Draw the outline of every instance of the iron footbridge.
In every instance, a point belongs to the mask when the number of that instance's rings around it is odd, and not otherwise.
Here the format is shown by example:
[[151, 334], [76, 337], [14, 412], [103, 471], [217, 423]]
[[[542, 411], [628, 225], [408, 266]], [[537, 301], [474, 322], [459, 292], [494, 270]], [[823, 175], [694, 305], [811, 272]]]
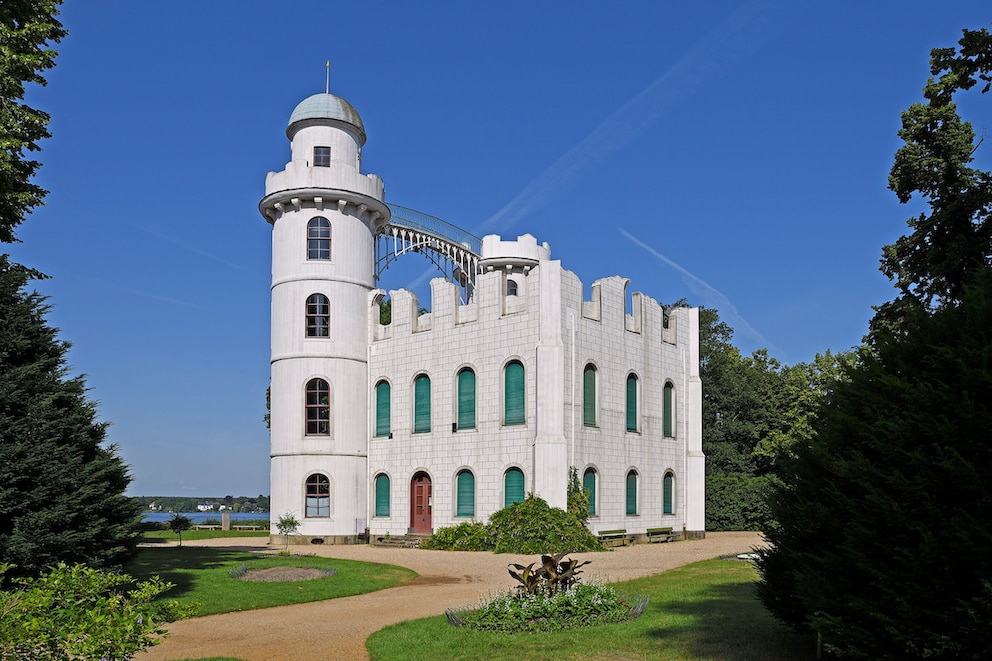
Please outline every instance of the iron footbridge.
[[424, 256], [439, 269], [446, 279], [461, 286], [463, 291], [462, 300], [467, 299], [475, 283], [481, 257], [481, 239], [464, 230], [431, 215], [395, 204], [388, 204], [391, 216], [388, 222], [379, 228], [375, 242], [375, 276], [377, 281], [390, 264], [403, 255], [413, 252]]

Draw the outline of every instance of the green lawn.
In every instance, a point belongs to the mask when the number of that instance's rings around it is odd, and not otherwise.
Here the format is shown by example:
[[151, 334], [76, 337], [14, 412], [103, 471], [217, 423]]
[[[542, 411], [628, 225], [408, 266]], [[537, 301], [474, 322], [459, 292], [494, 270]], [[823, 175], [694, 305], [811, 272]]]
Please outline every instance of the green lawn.
[[757, 572], [750, 563], [727, 560], [709, 560], [651, 577], [615, 584], [618, 591], [648, 595], [650, 601], [645, 613], [633, 622], [576, 629], [555, 633], [519, 634], [515, 635], [481, 632], [452, 627], [443, 615], [393, 625], [373, 634], [366, 643], [373, 661], [405, 660], [411, 658], [411, 650], [416, 650], [417, 658], [470, 660], [499, 658], [520, 661], [644, 659], [746, 661], [802, 661], [815, 658], [814, 640], [797, 635], [774, 620], [760, 604], [753, 593]]
[[[375, 591], [411, 581], [417, 574], [411, 570], [397, 566], [310, 556], [261, 556], [247, 552], [205, 547], [142, 548], [136, 559], [126, 566], [125, 571], [140, 581], [155, 575], [176, 585], [162, 596], [163, 600], [195, 601], [201, 604], [198, 615], [204, 615], [247, 610], [330, 599]], [[244, 562], [250, 570], [277, 566], [312, 567], [337, 570], [333, 576], [314, 580], [290, 582], [249, 582], [230, 577], [228, 571], [240, 567]]]
[[[220, 538], [245, 537], [268, 537], [270, 534], [268, 530], [255, 531], [221, 530], [197, 530], [191, 529], [182, 533], [182, 541], [187, 541]], [[143, 542], [147, 543], [168, 542], [175, 542], [179, 541], [179, 536], [172, 532], [167, 530], [156, 530], [143, 533]]]

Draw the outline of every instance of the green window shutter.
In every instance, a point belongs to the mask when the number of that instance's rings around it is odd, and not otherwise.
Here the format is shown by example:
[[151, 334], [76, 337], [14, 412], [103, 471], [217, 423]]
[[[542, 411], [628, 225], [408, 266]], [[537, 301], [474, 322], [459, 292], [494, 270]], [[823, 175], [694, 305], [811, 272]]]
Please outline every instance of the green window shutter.
[[516, 503], [524, 501], [524, 475], [518, 468], [512, 468], [506, 471], [504, 478], [504, 506], [507, 507]]
[[627, 474], [626, 483], [626, 515], [637, 515], [637, 474], [635, 471], [631, 471]]
[[457, 383], [457, 429], [474, 429], [476, 425], [476, 374], [470, 369], [466, 368], [459, 372]]
[[597, 422], [596, 407], [596, 368], [591, 365], [587, 365], [584, 370], [583, 377], [583, 424], [586, 426], [596, 426]]
[[521, 425], [525, 423], [525, 400], [524, 367], [518, 360], [506, 364], [504, 376], [504, 425]]
[[590, 468], [586, 470], [583, 476], [583, 489], [587, 492], [589, 507], [589, 516], [596, 516], [596, 471]]
[[473, 474], [467, 470], [463, 470], [458, 474], [456, 487], [457, 495], [456, 516], [463, 517], [471, 517], [475, 515], [475, 509], [474, 505], [475, 497], [475, 479]]
[[415, 378], [414, 415], [414, 433], [426, 433], [431, 431], [431, 399], [430, 380], [428, 376], [421, 374]]
[[390, 516], [390, 481], [388, 476], [381, 474], [375, 478], [375, 517], [386, 517]]
[[673, 514], [673, 494], [674, 480], [672, 474], [670, 472], [664, 476], [663, 485], [663, 514]]
[[376, 408], [375, 437], [381, 437], [388, 436], [391, 431], [391, 391], [389, 382], [381, 381], [375, 386]]
[[673, 405], [673, 393], [674, 389], [671, 383], [666, 383], [663, 392], [663, 437], [674, 437], [673, 430], [674, 426], [673, 421], [674, 416]]
[[629, 431], [637, 431], [637, 387], [638, 381], [636, 376], [632, 374], [627, 376], [626, 403], [626, 429]]

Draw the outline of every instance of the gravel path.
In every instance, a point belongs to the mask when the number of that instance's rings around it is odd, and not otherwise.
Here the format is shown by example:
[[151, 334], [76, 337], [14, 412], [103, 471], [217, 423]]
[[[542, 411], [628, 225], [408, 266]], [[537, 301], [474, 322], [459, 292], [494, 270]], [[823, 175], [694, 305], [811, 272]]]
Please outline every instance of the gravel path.
[[[370, 634], [392, 623], [444, 613], [445, 609], [471, 605], [497, 589], [513, 587], [505, 566], [511, 562], [529, 563], [539, 559], [534, 555], [521, 556], [480, 552], [455, 552], [361, 546], [307, 546], [306, 552], [322, 556], [369, 561], [405, 566], [417, 572], [420, 577], [409, 584], [363, 595], [318, 602], [196, 618], [167, 625], [171, 634], [159, 645], [137, 658], [141, 661], [173, 660], [214, 656], [232, 656], [253, 661], [326, 661], [330, 659], [369, 659], [364, 643]], [[743, 553], [763, 543], [759, 533], [726, 532], [708, 533], [706, 539], [664, 544], [642, 544], [616, 549], [609, 553], [574, 554], [574, 558], [593, 560], [583, 571], [585, 580], [618, 581], [655, 574], [689, 563], [729, 553]], [[238, 550], [268, 550], [266, 538], [237, 538]], [[183, 543], [187, 545], [232, 546], [231, 538]]]

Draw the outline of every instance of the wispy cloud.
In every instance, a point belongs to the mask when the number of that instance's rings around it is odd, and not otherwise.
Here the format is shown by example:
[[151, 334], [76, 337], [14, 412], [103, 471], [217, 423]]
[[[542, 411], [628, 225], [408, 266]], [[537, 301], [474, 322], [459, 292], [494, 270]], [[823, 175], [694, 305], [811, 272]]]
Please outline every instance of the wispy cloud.
[[217, 262], [237, 270], [249, 273], [256, 273], [257, 271], [253, 270], [232, 262], [222, 257], [207, 252], [195, 246], [188, 244], [177, 239], [142, 226], [134, 225], [134, 227], [138, 228], [154, 237], [171, 243], [187, 251]]
[[84, 279], [98, 284], [104, 287], [110, 288], [127, 293], [132, 295], [181, 306], [203, 311], [210, 311], [205, 307], [186, 301], [142, 290], [122, 286], [116, 283], [98, 278], [94, 278], [87, 276], [83, 276]]
[[780, 356], [783, 352], [779, 348], [769, 345], [764, 336], [742, 317], [733, 303], [724, 294], [708, 283], [666, 256], [656, 250], [625, 230], [620, 227], [619, 232], [627, 239], [650, 254], [658, 260], [679, 272], [683, 280], [692, 292], [700, 298], [703, 305], [719, 311], [723, 320], [733, 327], [736, 332], [740, 332], [762, 347], [766, 347]]
[[494, 229], [507, 229], [542, 206], [560, 189], [577, 178], [603, 157], [628, 144], [658, 121], [673, 105], [704, 85], [710, 84], [719, 74], [739, 64], [773, 34], [773, 20], [785, 13], [782, 3], [758, 1], [744, 4], [719, 24], [663, 74], [606, 119], [594, 130], [535, 178], [507, 204], [475, 229], [477, 234]]

